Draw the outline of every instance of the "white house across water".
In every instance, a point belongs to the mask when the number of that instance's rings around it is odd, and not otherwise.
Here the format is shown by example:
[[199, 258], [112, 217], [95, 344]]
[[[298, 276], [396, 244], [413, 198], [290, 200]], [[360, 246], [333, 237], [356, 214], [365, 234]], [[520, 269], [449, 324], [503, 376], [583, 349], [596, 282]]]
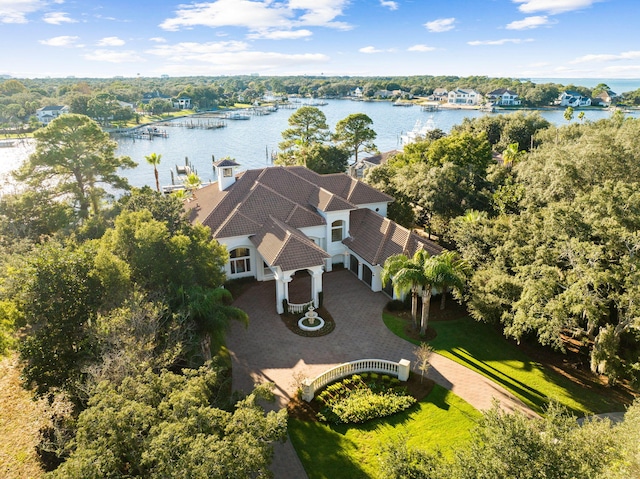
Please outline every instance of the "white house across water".
[[[289, 285], [298, 271], [307, 271], [311, 277], [311, 289], [308, 302], [319, 308], [323, 274], [338, 265], [348, 268], [374, 291], [382, 291], [381, 270], [385, 260], [390, 256], [401, 253], [411, 255], [422, 248], [433, 254], [438, 254], [442, 248], [386, 218], [387, 207], [393, 198], [345, 174], [320, 175], [304, 167], [270, 167], [233, 173], [239, 165], [233, 161], [226, 159], [215, 163], [217, 181], [197, 191], [197, 198], [185, 205], [192, 221], [201, 223], [211, 229], [212, 237], [228, 248], [229, 260], [225, 267], [228, 278], [254, 277], [259, 281], [275, 281], [275, 307], [280, 314], [289, 303]], [[388, 283], [383, 290], [393, 298], [392, 286]]]

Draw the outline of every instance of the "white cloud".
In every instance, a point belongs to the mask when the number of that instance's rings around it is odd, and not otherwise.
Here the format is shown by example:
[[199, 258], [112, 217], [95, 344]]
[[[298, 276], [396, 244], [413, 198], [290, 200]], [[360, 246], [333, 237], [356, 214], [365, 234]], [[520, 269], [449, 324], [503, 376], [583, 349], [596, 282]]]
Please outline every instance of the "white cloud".
[[640, 58], [640, 51], [629, 51], [616, 54], [589, 54], [575, 59], [570, 62], [571, 64], [588, 63], [603, 62], [607, 62], [629, 60], [634, 60]]
[[146, 60], [134, 51], [129, 51], [98, 49], [84, 55], [86, 60], [114, 63], [123, 63], [144, 62]]
[[125, 41], [115, 36], [111, 36], [113, 37], [105, 37], [98, 41], [97, 44], [99, 46], [113, 47], [114, 46], [121, 46], [125, 44]]
[[[244, 73], [257, 71], [281, 75], [285, 74], [298, 74], [303, 69], [308, 67], [316, 69], [319, 65], [326, 65], [331, 58], [323, 54], [286, 54], [274, 52], [248, 51], [236, 53], [224, 53], [209, 56], [206, 62], [196, 64], [189, 62], [188, 69], [191, 75], [227, 75], [231, 73]], [[181, 63], [170, 63], [162, 66], [158, 71], [164, 73], [175, 75], [184, 75], [186, 65]]]
[[425, 23], [424, 26], [431, 32], [439, 33], [448, 31], [453, 29], [455, 25], [455, 18], [442, 18], [444, 19], [439, 19]]
[[260, 39], [283, 40], [287, 40], [304, 38], [312, 36], [312, 31], [305, 29], [299, 30], [287, 30], [277, 31], [279, 30], [253, 33], [246, 36], [249, 38], [252, 39]]
[[150, 40], [150, 41], [158, 43], [166, 43], [167, 41], [165, 38], [161, 37], [153, 37], [148, 39]]
[[39, 10], [45, 6], [44, 0], [0, 0], [0, 23], [27, 23], [28, 21], [26, 17], [29, 14]]
[[394, 52], [397, 50], [393, 48], [383, 49], [379, 49], [372, 46], [368, 46], [366, 47], [361, 48], [357, 51], [367, 54], [382, 53]]
[[436, 50], [436, 48], [422, 44], [417, 44], [408, 48], [407, 51], [423, 52], [427, 52]]
[[63, 23], [77, 23], [77, 21], [69, 17], [67, 13], [63, 12], [51, 12], [53, 13], [48, 13], [43, 17], [43, 21], [47, 23], [55, 25], [59, 25]]
[[283, 73], [284, 69], [292, 67], [298, 68], [307, 65], [314, 65], [327, 63], [329, 59], [328, 55], [311, 53], [301, 54], [289, 54], [277, 52], [249, 51], [249, 43], [238, 41], [206, 42], [205, 43], [185, 42], [172, 45], [160, 45], [145, 52], [146, 54], [153, 55], [163, 58], [172, 63], [164, 64], [161, 69], [164, 72], [175, 74], [184, 74], [186, 63], [191, 74], [226, 74], [230, 72], [265, 71]]
[[398, 9], [399, 7], [398, 3], [396, 1], [388, 0], [380, 0], [380, 5], [384, 7], [388, 8], [393, 11]]
[[514, 3], [520, 4], [519, 9], [521, 12], [526, 13], [547, 12], [552, 15], [583, 9], [588, 7], [601, 0], [513, 0]]
[[608, 66], [598, 72], [607, 73], [607, 76], [612, 75], [610, 76], [624, 75], [620, 77], [622, 78], [638, 77], [636, 76], [640, 74], [640, 65], [629, 65], [625, 66], [620, 65], [616, 66]]
[[196, 26], [221, 27], [229, 26], [243, 27], [256, 32], [271, 30], [285, 31], [293, 27], [310, 26], [320, 26], [346, 30], [352, 28], [348, 24], [334, 20], [342, 14], [349, 0], [290, 0], [286, 3], [269, 0], [215, 0], [211, 2], [196, 3], [188, 5], [180, 5], [175, 17], [167, 19], [159, 25], [162, 29], [175, 31]]
[[492, 45], [502, 45], [511, 43], [512, 44], [519, 44], [529, 42], [533, 42], [533, 39], [498, 39], [500, 40], [476, 41], [471, 41], [467, 42], [470, 46]]
[[40, 40], [39, 43], [49, 46], [62, 47], [72, 47], [79, 46], [75, 43], [79, 40], [79, 36], [59, 36], [44, 40]]
[[235, 53], [245, 51], [249, 48], [247, 42], [233, 41], [225, 41], [223, 42], [210, 42], [206, 43], [184, 42], [172, 45], [160, 45], [154, 48], [147, 50], [146, 53], [163, 57], [179, 57], [183, 59], [187, 58], [193, 60], [206, 61], [207, 56], [225, 53]]
[[518, 21], [514, 21], [506, 25], [505, 29], [515, 30], [519, 30], [532, 29], [551, 24], [547, 16], [531, 16]]

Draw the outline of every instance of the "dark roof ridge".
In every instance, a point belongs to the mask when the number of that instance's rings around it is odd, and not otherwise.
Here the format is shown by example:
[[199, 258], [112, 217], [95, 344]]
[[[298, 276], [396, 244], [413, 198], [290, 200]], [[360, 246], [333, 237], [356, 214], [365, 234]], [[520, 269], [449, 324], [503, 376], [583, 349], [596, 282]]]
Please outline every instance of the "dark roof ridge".
[[[392, 229], [393, 223], [387, 218], [383, 216], [383, 223], [386, 225], [383, 239], [380, 243], [378, 249], [375, 255], [375, 264], [381, 264], [379, 260], [385, 245], [388, 239]], [[370, 211], [372, 210], [367, 210]]]

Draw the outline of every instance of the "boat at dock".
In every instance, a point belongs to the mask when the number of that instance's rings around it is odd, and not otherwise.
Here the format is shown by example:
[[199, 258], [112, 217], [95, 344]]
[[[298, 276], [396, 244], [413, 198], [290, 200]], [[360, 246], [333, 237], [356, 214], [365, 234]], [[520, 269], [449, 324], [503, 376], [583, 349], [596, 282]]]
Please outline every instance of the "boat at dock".
[[168, 138], [169, 136], [166, 130], [160, 129], [156, 126], [144, 127], [128, 130], [123, 132], [119, 132], [118, 134], [125, 137], [136, 139], [141, 139], [152, 140], [157, 137], [162, 138]]
[[417, 120], [415, 124], [413, 129], [404, 134], [401, 135], [400, 138], [402, 146], [404, 146], [408, 144], [415, 143], [425, 138], [428, 133], [436, 129], [435, 123], [432, 117], [423, 124], [421, 120]]
[[250, 120], [251, 116], [247, 113], [235, 112], [230, 112], [228, 113], [223, 117], [229, 120]]
[[397, 101], [392, 104], [395, 107], [413, 107], [414, 105], [414, 103], [407, 101]]

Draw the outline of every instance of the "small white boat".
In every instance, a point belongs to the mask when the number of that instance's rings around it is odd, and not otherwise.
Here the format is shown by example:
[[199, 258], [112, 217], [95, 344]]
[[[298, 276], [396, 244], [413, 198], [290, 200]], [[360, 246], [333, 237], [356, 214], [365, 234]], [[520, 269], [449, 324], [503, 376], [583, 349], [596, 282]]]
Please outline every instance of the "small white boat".
[[233, 120], [248, 120], [250, 119], [250, 115], [245, 113], [235, 112], [231, 112], [226, 115], [225, 116], [226, 119]]

